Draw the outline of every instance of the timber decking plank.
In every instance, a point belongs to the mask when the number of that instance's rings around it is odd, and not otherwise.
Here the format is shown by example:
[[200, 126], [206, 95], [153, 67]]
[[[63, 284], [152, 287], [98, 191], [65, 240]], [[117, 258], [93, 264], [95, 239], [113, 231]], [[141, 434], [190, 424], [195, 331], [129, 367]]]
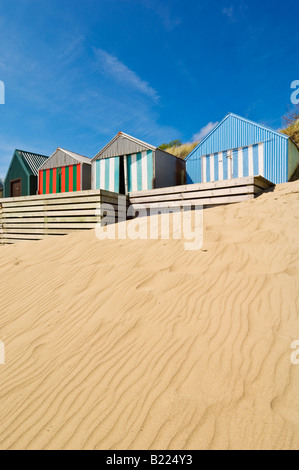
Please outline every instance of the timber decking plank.
[[14, 202], [18, 203], [18, 200], [29, 201], [40, 200], [59, 199], [68, 198], [66, 199], [72, 198], [76, 198], [81, 197], [79, 198], [94, 196], [100, 196], [103, 191], [101, 190], [88, 190], [86, 191], [82, 191], [63, 193], [50, 194], [25, 196], [20, 198], [4, 198], [0, 199], [0, 203], [7, 202], [14, 203]]
[[96, 209], [88, 210], [81, 210], [75, 211], [77, 210], [63, 211], [47, 211], [25, 212], [5, 212], [3, 215], [3, 219], [10, 218], [27, 218], [32, 216], [33, 217], [42, 217], [63, 216], [87, 216], [85, 215], [95, 216], [99, 209], [95, 208]]
[[130, 192], [130, 198], [156, 195], [171, 194], [189, 192], [195, 192], [209, 190], [213, 189], [232, 188], [239, 186], [243, 186], [254, 185], [256, 180], [256, 184], [262, 185], [266, 188], [269, 188], [273, 186], [273, 184], [264, 178], [259, 176], [239, 178], [214, 182], [194, 184], [164, 188], [160, 188], [151, 190], [138, 192]]
[[96, 204], [96, 203], [101, 201], [100, 196], [96, 196], [92, 197], [80, 197], [69, 199], [71, 198], [55, 199], [55, 198], [44, 200], [43, 199], [23, 200], [26, 198], [19, 198], [19, 201], [14, 200], [14, 202], [8, 202], [4, 199], [1, 204], [7, 207], [18, 207], [41, 206], [59, 205], [72, 204], [79, 204], [92, 203]]
[[[35, 229], [26, 229], [22, 230], [16, 229], [15, 230], [9, 229], [5, 231], [5, 236], [9, 234], [9, 235], [14, 234], [26, 234], [24, 235], [31, 234], [36, 235], [40, 234], [42, 235], [54, 233], [71, 233], [78, 232], [78, 230], [69, 228], [69, 229], [54, 228], [46, 229], [39, 229], [33, 228]], [[90, 231], [90, 228], [85, 229]], [[94, 228], [96, 227], [92, 227], [92, 229]]]
[[172, 202], [164, 202], [160, 203], [158, 202], [154, 203], [132, 204], [133, 208], [137, 210], [142, 209], [158, 208], [173, 207], [195, 206], [218, 205], [242, 202], [254, 199], [254, 194], [250, 194], [246, 195], [214, 198], [197, 199]]
[[[60, 220], [79, 221], [79, 222], [87, 219], [91, 221], [96, 220], [104, 214], [106, 214], [106, 211], [100, 211], [93, 217], [62, 217], [64, 218], [58, 217], [32, 217], [24, 218], [26, 217], [14, 218], [7, 218], [3, 219], [2, 224], [5, 225], [15, 223], [19, 225], [34, 223], [38, 223], [51, 222], [55, 221], [59, 222]], [[126, 213], [108, 212], [111, 216], [115, 216], [117, 218], [122, 218], [126, 216]]]
[[[61, 224], [57, 224], [53, 223], [45, 226], [44, 224], [34, 224], [23, 226], [22, 227], [13, 225], [5, 227], [3, 231], [3, 233], [24, 233], [28, 230], [38, 229], [39, 230], [48, 230], [52, 228], [54, 228], [59, 229], [62, 225], [62, 227], [65, 225]], [[93, 223], [91, 228], [93, 228], [99, 223], [103, 220], [105, 223], [107, 219], [106, 219], [102, 219], [98, 221], [94, 223]], [[112, 218], [108, 219], [111, 223], [115, 220]], [[77, 226], [73, 224], [68, 227], [72, 229], [72, 225]], [[76, 227], [74, 230], [78, 230]]]
[[5, 206], [3, 208], [3, 213], [12, 212], [29, 212], [42, 211], [46, 210], [48, 211], [57, 210], [61, 211], [70, 210], [91, 210], [96, 208], [102, 203], [98, 202], [93, 202], [95, 203], [91, 203], [81, 204], [79, 203], [71, 205], [70, 204], [58, 205], [38, 205], [30, 206], [32, 205], [26, 206], [13, 206], [15, 207]]
[[153, 196], [137, 197], [131, 198], [131, 203], [157, 202], [182, 200], [193, 199], [198, 198], [199, 199], [224, 196], [254, 194], [254, 186], [243, 186], [245, 187], [237, 188], [217, 189], [213, 190], [201, 191], [197, 193], [192, 192], [178, 193], [165, 195]]
[[254, 177], [244, 177], [246, 178], [241, 178], [230, 180], [217, 181], [217, 182], [204, 183], [185, 185], [172, 187], [162, 188], [158, 188], [151, 190], [144, 191], [138, 192], [130, 192], [130, 198], [138, 197], [138, 195], [149, 196], [156, 194], [170, 194], [186, 192], [195, 192], [212, 189], [231, 187], [240, 186], [246, 186], [254, 184]]
[[[67, 216], [51, 214], [44, 214], [40, 213], [38, 218], [40, 219], [42, 218], [44, 222], [50, 221], [53, 220], [62, 221], [67, 220], [75, 222], [83, 222], [87, 220], [93, 221], [93, 220], [97, 218], [100, 214], [97, 215], [93, 214], [92, 216], [88, 217], [88, 215], [84, 216], [79, 216], [73, 215]], [[17, 214], [15, 214], [11, 217], [9, 216], [4, 218], [1, 223], [4, 224], [8, 221], [8, 222], [12, 219], [17, 218]], [[23, 217], [19, 215], [20, 222], [27, 219], [27, 217]], [[28, 218], [32, 218], [32, 213]]]

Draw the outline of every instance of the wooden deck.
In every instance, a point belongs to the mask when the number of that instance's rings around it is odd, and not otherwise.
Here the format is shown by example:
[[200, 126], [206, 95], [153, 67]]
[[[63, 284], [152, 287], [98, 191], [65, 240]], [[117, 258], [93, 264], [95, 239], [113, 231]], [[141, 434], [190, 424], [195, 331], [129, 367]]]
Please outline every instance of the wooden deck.
[[[122, 196], [122, 206], [118, 207], [119, 194], [101, 190], [95, 190], [60, 194], [0, 199], [0, 244], [10, 244], [27, 240], [38, 240], [55, 236], [68, 234], [80, 230], [92, 230], [105, 216], [105, 222], [111, 223], [126, 219], [128, 205], [131, 204], [135, 210], [142, 209], [157, 209], [190, 206], [199, 206], [210, 207], [215, 205], [236, 203], [246, 201], [256, 197], [266, 190], [272, 188], [273, 184], [261, 177], [250, 177], [226, 181], [165, 188], [142, 192], [132, 193], [129, 198]], [[108, 215], [105, 211], [105, 204], [110, 204]]]
[[[26, 240], [38, 240], [52, 236], [65, 235], [80, 230], [86, 230], [95, 228], [96, 224], [101, 221], [106, 214], [104, 211], [104, 204], [110, 204], [114, 208], [116, 220], [120, 217], [126, 218], [126, 207], [128, 202], [123, 195], [123, 205], [119, 214], [118, 199], [119, 195], [111, 192], [100, 190], [86, 191], [60, 194], [0, 199], [0, 243], [5, 244], [10, 244]], [[108, 213], [105, 221], [115, 222], [113, 209]]]
[[253, 199], [258, 196], [264, 191], [276, 186], [259, 175], [258, 177], [249, 177], [210, 183], [197, 184], [157, 189], [149, 191], [137, 192], [130, 193], [130, 203], [136, 210], [141, 209], [153, 209], [192, 206], [198, 206], [211, 207], [217, 205], [237, 203]]

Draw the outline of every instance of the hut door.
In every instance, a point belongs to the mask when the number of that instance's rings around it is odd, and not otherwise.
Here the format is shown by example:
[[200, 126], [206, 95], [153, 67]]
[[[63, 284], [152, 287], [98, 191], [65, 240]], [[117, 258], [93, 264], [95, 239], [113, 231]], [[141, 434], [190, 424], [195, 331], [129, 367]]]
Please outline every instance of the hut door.
[[228, 169], [228, 179], [233, 179], [233, 151], [229, 151], [227, 154], [227, 158], [228, 162], [227, 161]]
[[18, 180], [11, 181], [10, 184], [10, 196], [13, 197], [20, 197], [21, 195], [21, 179], [16, 179]]
[[119, 173], [119, 193], [122, 194], [126, 194], [125, 174], [124, 163], [124, 156], [122, 156], [120, 157], [119, 166], [120, 164]]
[[57, 168], [57, 193], [61, 193], [61, 186], [62, 188], [61, 184], [62, 174], [62, 170], [61, 168]]

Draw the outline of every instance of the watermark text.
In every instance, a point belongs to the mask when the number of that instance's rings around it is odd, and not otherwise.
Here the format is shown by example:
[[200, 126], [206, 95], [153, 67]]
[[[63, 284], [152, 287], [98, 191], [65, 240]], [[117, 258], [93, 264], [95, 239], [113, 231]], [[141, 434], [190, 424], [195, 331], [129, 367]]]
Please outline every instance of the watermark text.
[[1, 340], [0, 343], [0, 365], [4, 365], [5, 363], [5, 346], [3, 342]]
[[119, 196], [117, 209], [114, 205], [106, 204], [100, 204], [95, 214], [101, 219], [96, 228], [96, 235], [98, 239], [103, 240], [124, 240], [128, 239], [133, 240], [183, 240], [185, 251], [197, 251], [201, 249], [203, 245], [203, 206], [189, 206], [163, 207], [147, 209], [142, 206], [132, 206], [126, 207], [126, 199]]
[[294, 351], [291, 356], [291, 363], [294, 365], [299, 365], [299, 340], [295, 340], [297, 341], [293, 341], [291, 345], [291, 349], [295, 350]]
[[292, 104], [297, 105], [299, 104], [299, 80], [292, 81], [291, 88], [295, 90], [292, 94], [291, 96], [291, 100]]
[[3, 81], [0, 81], [0, 105], [4, 105], [5, 103], [5, 86]]

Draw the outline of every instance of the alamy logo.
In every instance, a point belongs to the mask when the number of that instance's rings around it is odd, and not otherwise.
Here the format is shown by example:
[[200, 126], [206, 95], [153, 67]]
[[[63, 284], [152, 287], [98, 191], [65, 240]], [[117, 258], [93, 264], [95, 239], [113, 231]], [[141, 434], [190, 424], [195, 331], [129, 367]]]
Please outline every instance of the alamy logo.
[[117, 207], [109, 204], [100, 204], [96, 212], [100, 220], [96, 227], [96, 235], [99, 240], [104, 240], [108, 239], [113, 240], [117, 239], [122, 240], [128, 239], [133, 240], [183, 240], [185, 251], [191, 251], [201, 250], [203, 244], [203, 206], [197, 206], [193, 208], [189, 206], [168, 208], [168, 207], [152, 209], [148, 210], [142, 207], [130, 206], [126, 207], [126, 197], [119, 197]]
[[5, 104], [5, 86], [3, 81], [0, 81], [0, 105], [3, 104]]
[[299, 80], [292, 81], [291, 88], [296, 90], [291, 94], [291, 100], [292, 104], [297, 105], [299, 104]]
[[291, 344], [291, 349], [296, 350], [292, 353], [291, 358], [291, 363], [294, 365], [299, 365], [299, 341], [297, 340]]
[[0, 365], [4, 365], [5, 363], [5, 346], [3, 342], [1, 340], [0, 343]]

